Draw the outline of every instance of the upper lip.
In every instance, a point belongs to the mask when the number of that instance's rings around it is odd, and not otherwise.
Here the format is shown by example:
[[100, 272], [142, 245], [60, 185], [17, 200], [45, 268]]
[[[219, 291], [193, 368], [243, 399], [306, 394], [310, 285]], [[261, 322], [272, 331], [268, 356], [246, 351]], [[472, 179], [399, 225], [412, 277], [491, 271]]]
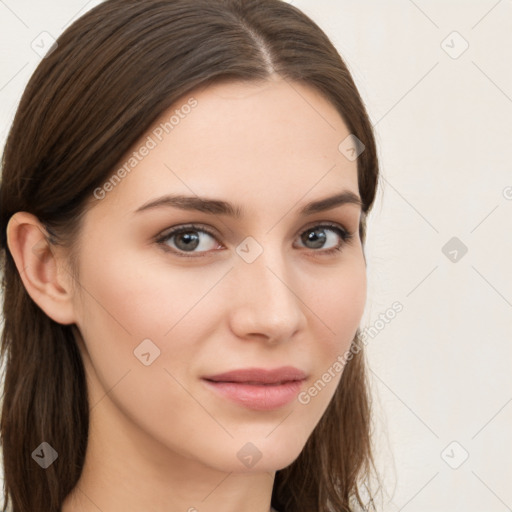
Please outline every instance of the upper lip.
[[273, 369], [255, 368], [240, 369], [226, 372], [220, 374], [203, 377], [206, 380], [217, 382], [254, 383], [261, 384], [274, 384], [284, 382], [304, 380], [307, 376], [303, 371], [291, 366], [285, 366]]

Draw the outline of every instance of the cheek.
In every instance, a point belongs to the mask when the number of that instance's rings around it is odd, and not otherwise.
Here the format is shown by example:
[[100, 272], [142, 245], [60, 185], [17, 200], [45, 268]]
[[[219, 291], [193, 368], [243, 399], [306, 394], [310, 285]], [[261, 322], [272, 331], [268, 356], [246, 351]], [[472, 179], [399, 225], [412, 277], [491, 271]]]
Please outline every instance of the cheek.
[[311, 342], [311, 353], [314, 357], [312, 377], [303, 393], [298, 396], [298, 401], [301, 406], [308, 410], [312, 421], [318, 421], [328, 405], [342, 376], [346, 362], [349, 357], [351, 344], [355, 336], [363, 314], [366, 300], [366, 267], [363, 259], [355, 258], [330, 273], [330, 278], [316, 281], [324, 284], [321, 291], [317, 285], [314, 292], [311, 281], [310, 291], [305, 290], [305, 297], [309, 298], [308, 304], [315, 314], [316, 331], [312, 333]]
[[313, 281], [309, 281], [309, 290], [305, 290], [304, 296], [308, 298], [306, 303], [316, 315], [317, 323], [323, 325], [324, 330], [327, 334], [324, 345], [324, 351], [331, 356], [338, 355], [340, 350], [347, 350], [359, 326], [365, 308], [367, 279], [366, 274], [366, 267], [363, 260], [355, 258], [345, 265], [333, 271], [326, 277], [317, 281], [315, 287]]
[[[82, 290], [79, 327], [84, 337], [94, 376], [91, 386], [91, 402], [106, 405], [102, 398], [106, 391], [119, 410], [134, 423], [164, 442], [172, 441], [178, 446], [186, 446], [190, 441], [190, 429], [205, 422], [204, 411], [188, 394], [190, 366], [202, 349], [202, 342], [207, 339], [207, 323], [215, 314], [208, 292], [218, 280], [223, 271], [200, 275], [139, 258], [135, 259], [128, 254], [116, 254], [110, 246], [105, 251], [112, 250], [110, 260], [100, 262], [90, 254], [84, 259], [80, 270]], [[150, 364], [144, 365], [144, 353], [149, 353]], [[169, 425], [177, 425], [175, 429], [169, 431]], [[180, 413], [178, 422], [176, 415], [177, 407]]]
[[[158, 382], [162, 389], [169, 389], [169, 375], [161, 370], [166, 369], [179, 379], [185, 378], [197, 356], [202, 351], [209, 338], [208, 331], [211, 325], [215, 325], [222, 308], [215, 285], [226, 269], [193, 272], [179, 267], [164, 264], [159, 260], [132, 255], [128, 250], [117, 253], [112, 245], [104, 251], [110, 251], [111, 257], [106, 261], [100, 261], [91, 254], [84, 257], [80, 273], [83, 287], [79, 326], [86, 343], [93, 367], [105, 389], [110, 389], [129, 369], [130, 373], [128, 380], [135, 383], [139, 372], [143, 372], [137, 382], [142, 389], [150, 383], [155, 390]], [[160, 382], [152, 373], [160, 368]], [[151, 361], [150, 366], [144, 366], [143, 357]]]
[[218, 272], [201, 273], [165, 265], [150, 259], [133, 257], [129, 254], [123, 254], [118, 257], [113, 253], [109, 261], [99, 262], [91, 258], [83, 267], [82, 271], [84, 286], [89, 293], [85, 293], [85, 300], [82, 304], [83, 317], [100, 328], [109, 331], [113, 329], [124, 333], [124, 338], [128, 334], [135, 340], [153, 336], [161, 338], [171, 331], [205, 296], [218, 279]]

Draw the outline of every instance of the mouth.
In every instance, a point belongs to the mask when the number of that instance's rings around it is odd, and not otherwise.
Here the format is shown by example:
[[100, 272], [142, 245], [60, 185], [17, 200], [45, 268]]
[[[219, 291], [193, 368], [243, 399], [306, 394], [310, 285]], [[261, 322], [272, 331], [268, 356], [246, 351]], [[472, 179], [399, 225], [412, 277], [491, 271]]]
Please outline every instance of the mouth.
[[275, 383], [253, 382], [249, 381], [247, 382], [225, 381], [213, 381], [213, 380], [209, 382], [220, 383], [228, 383], [239, 384], [243, 384], [251, 386], [277, 386], [285, 384], [291, 382], [295, 382], [293, 381], [282, 381]]
[[281, 408], [290, 403], [297, 395], [307, 377], [305, 373], [293, 367], [283, 367], [271, 370], [254, 368], [233, 371], [201, 378], [206, 386], [218, 396], [227, 399], [246, 408], [262, 411], [267, 411]]
[[214, 375], [203, 377], [206, 380], [217, 382], [250, 383], [255, 385], [268, 384], [273, 385], [291, 381], [295, 381], [304, 380], [307, 376], [303, 371], [291, 366], [285, 366], [274, 369], [256, 368], [250, 368], [234, 370]]

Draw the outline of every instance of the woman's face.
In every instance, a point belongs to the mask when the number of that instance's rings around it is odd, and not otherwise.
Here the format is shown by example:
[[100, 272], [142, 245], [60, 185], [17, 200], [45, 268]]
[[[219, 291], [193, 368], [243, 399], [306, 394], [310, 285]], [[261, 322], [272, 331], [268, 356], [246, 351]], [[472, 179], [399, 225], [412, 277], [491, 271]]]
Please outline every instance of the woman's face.
[[[354, 337], [363, 313], [366, 295], [366, 267], [358, 231], [361, 209], [357, 202], [321, 201], [339, 195], [358, 197], [357, 160], [345, 156], [349, 131], [336, 111], [321, 95], [302, 85], [279, 80], [262, 83], [236, 83], [215, 85], [187, 96], [162, 116], [118, 168], [117, 177], [95, 192], [94, 205], [86, 214], [79, 240], [78, 276], [74, 304], [77, 325], [85, 342], [81, 346], [88, 377], [92, 425], [100, 425], [105, 437], [116, 443], [135, 442], [162, 467], [170, 461], [185, 460], [225, 471], [274, 471], [290, 464], [299, 454], [326, 409], [341, 376], [340, 361]], [[251, 372], [205, 380], [224, 373], [245, 369], [278, 370], [275, 374]], [[183, 228], [180, 234], [171, 234], [172, 229]]]

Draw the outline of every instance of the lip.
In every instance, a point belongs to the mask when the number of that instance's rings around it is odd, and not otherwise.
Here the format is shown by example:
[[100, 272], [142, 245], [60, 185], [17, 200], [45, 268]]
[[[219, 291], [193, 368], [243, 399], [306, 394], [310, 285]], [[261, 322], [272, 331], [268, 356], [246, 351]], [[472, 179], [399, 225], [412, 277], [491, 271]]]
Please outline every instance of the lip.
[[250, 409], [264, 411], [273, 410], [284, 406], [294, 400], [299, 392], [303, 382], [308, 376], [302, 371], [289, 365], [274, 369], [250, 368], [231, 371], [220, 374], [204, 377], [202, 379], [206, 386], [218, 394]]

